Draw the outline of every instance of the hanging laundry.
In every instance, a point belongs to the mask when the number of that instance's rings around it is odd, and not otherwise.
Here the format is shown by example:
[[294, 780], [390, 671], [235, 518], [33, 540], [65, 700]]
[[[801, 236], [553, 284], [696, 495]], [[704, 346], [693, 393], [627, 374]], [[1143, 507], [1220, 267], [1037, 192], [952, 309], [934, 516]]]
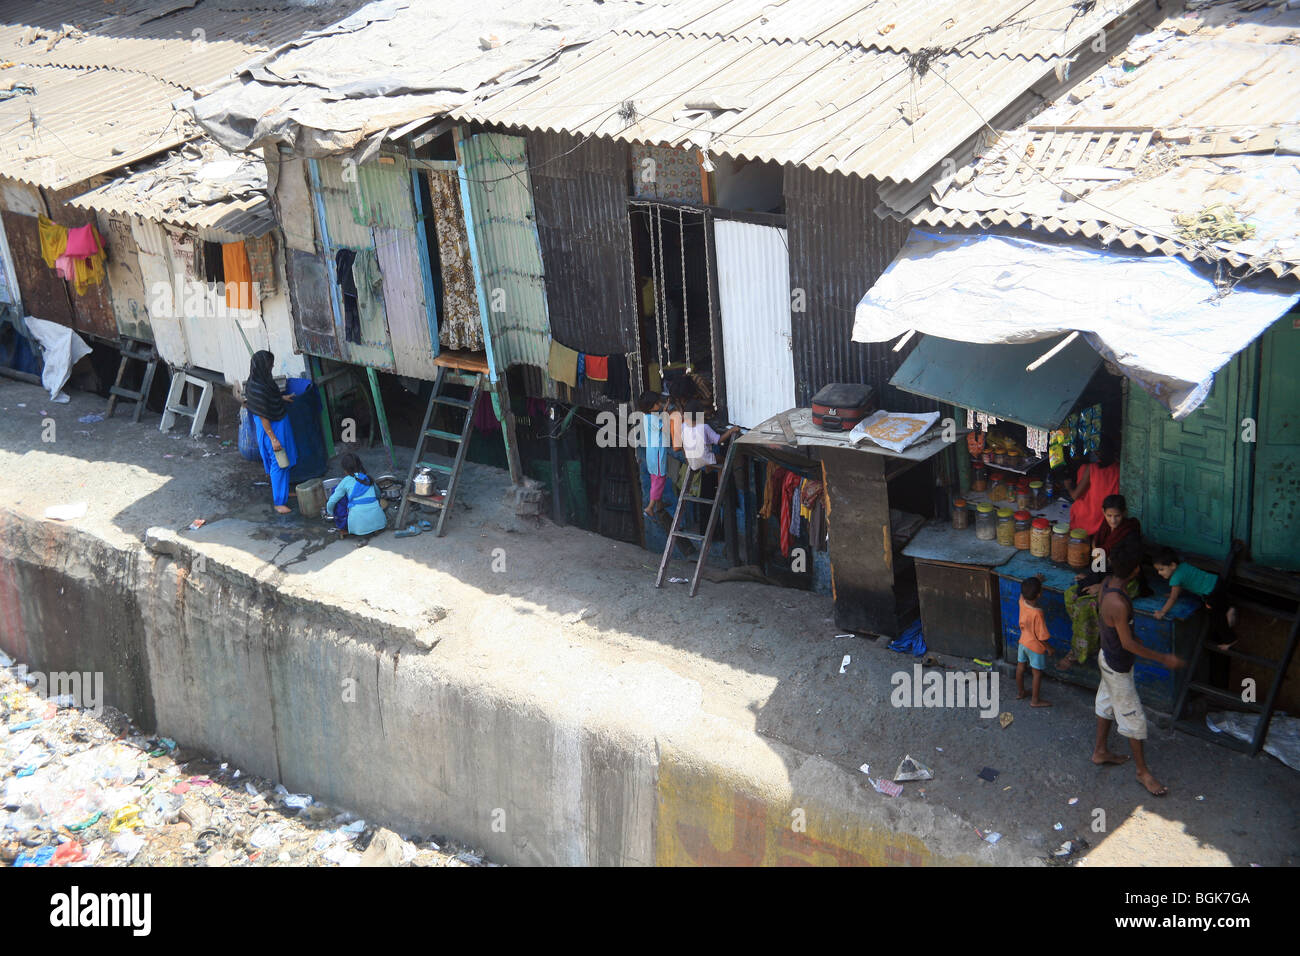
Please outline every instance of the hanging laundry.
[[195, 276], [202, 276], [205, 283], [212, 284], [224, 281], [222, 243], [201, 240], [194, 243], [195, 266]]
[[240, 241], [221, 245], [221, 252], [225, 285], [225, 301], [228, 308], [247, 310], [255, 308], [255, 300], [253, 294], [251, 269], [244, 242]]
[[74, 259], [74, 287], [77, 295], [84, 295], [90, 286], [101, 284], [105, 278], [105, 272], [104, 265], [105, 257], [102, 252], [92, 256]]
[[792, 538], [798, 536], [800, 532], [801, 514], [801, 492], [803, 481], [801, 480], [795, 487], [791, 498], [789, 532]]
[[341, 247], [336, 253], [335, 259], [337, 278], [341, 290], [344, 313], [344, 328], [346, 341], [357, 345], [362, 343], [360, 321], [358, 292], [353, 273], [353, 264], [356, 258], [355, 250]]
[[626, 355], [613, 355], [608, 357], [608, 377], [605, 384], [604, 395], [616, 401], [624, 401], [631, 398], [631, 389], [628, 359]]
[[277, 292], [278, 286], [274, 256], [275, 247], [273, 233], [268, 233], [261, 237], [245, 239], [244, 244], [252, 281], [255, 287], [257, 299], [265, 299]]
[[801, 479], [799, 475], [787, 471], [782, 478], [780, 497], [781, 502], [780, 521], [780, 538], [781, 552], [784, 557], [789, 555], [792, 537], [790, 532], [792, 503], [798, 486]]
[[606, 356], [587, 355], [585, 359], [586, 367], [585, 366], [586, 375], [590, 380], [603, 383], [608, 381], [610, 357]]
[[766, 467], [766, 475], [762, 503], [758, 514], [760, 518], [771, 518], [780, 500], [785, 473], [785, 469], [776, 464], [768, 463]]
[[554, 381], [565, 384], [571, 388], [577, 387], [577, 368], [579, 353], [553, 340], [551, 342], [548, 363], [548, 375]]
[[485, 392], [480, 394], [478, 402], [474, 412], [473, 422], [475, 429], [484, 434], [492, 434], [501, 431], [501, 423], [496, 415], [491, 396]]
[[54, 266], [55, 270], [60, 277], [71, 282], [75, 280], [75, 260], [71, 257], [65, 254], [58, 257]]
[[584, 384], [586, 376], [586, 356], [583, 352], [578, 354], [576, 374], [577, 374], [577, 383], [579, 387]]
[[75, 258], [85, 258], [103, 252], [103, 246], [96, 229], [92, 223], [85, 226], [69, 229], [67, 235], [65, 254]]
[[68, 231], [66, 227], [57, 224], [44, 215], [39, 215], [38, 220], [38, 227], [41, 251], [42, 256], [48, 267], [55, 268], [57, 260], [65, 254], [68, 237]]

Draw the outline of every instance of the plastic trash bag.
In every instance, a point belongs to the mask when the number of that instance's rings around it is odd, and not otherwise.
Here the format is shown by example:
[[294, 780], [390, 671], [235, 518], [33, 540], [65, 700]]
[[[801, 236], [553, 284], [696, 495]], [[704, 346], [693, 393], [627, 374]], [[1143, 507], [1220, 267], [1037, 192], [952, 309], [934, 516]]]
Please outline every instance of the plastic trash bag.
[[909, 653], [918, 657], [924, 655], [927, 649], [924, 639], [921, 624], [919, 620], [912, 625], [898, 638], [889, 644], [889, 649], [903, 653]]

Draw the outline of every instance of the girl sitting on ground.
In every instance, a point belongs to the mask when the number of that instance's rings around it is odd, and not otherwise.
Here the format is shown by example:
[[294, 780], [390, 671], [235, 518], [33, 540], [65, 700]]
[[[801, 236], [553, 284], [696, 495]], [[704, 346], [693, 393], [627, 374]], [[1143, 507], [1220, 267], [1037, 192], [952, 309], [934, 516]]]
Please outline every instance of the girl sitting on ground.
[[342, 535], [351, 534], [360, 538], [358, 546], [365, 543], [365, 537], [385, 528], [387, 523], [386, 515], [379, 501], [374, 482], [366, 473], [362, 463], [356, 454], [349, 452], [342, 456], [340, 463], [345, 474], [326, 504], [326, 511], [333, 514], [336, 528]]

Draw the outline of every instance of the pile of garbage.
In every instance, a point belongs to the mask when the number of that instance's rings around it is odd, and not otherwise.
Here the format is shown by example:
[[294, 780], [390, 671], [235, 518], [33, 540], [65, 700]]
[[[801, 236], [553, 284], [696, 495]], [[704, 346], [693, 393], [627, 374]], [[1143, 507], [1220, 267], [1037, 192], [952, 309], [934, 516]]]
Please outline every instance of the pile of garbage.
[[479, 852], [436, 838], [410, 840], [272, 782], [186, 750], [171, 739], [141, 734], [126, 716], [107, 707], [97, 716], [65, 699], [46, 700], [28, 687], [25, 671], [0, 653], [0, 866], [169, 866], [490, 866]]

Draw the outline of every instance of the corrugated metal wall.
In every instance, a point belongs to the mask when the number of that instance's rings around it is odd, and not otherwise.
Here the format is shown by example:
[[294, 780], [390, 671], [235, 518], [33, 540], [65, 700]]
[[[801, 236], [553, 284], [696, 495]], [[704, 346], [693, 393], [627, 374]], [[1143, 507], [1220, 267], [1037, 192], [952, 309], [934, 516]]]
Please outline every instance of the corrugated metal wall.
[[734, 423], [750, 429], [794, 405], [795, 383], [790, 348], [791, 324], [788, 258], [783, 228], [717, 219], [714, 223], [728, 417]]
[[153, 337], [148, 314], [148, 297], [140, 266], [137, 243], [132, 233], [129, 217], [116, 213], [107, 213], [100, 211], [97, 215], [98, 226], [109, 252], [106, 268], [110, 296], [118, 330], [123, 336], [142, 341], [152, 341]]
[[784, 183], [791, 270], [792, 298], [803, 289], [807, 311], [791, 313], [798, 404], [807, 406], [818, 389], [832, 382], [864, 383], [876, 387], [881, 406], [892, 410], [922, 410], [934, 404], [886, 384], [911, 349], [892, 353], [892, 343], [867, 344], [850, 341], [856, 305], [892, 260], [906, 240], [907, 226], [878, 218], [873, 212], [879, 201], [874, 183], [857, 178], [787, 165]]
[[[173, 226], [171, 231], [155, 221], [132, 217], [131, 234], [136, 243], [142, 281], [148, 295], [148, 321], [161, 357], [173, 366], [201, 368], [222, 374], [228, 384], [247, 378], [251, 350], [270, 349], [276, 356], [276, 374], [301, 375], [306, 370], [303, 356], [295, 354], [287, 294], [282, 290], [262, 301], [252, 310], [231, 310], [209, 285], [197, 280], [187, 261], [177, 256], [173, 233], [187, 243], [197, 238], [213, 241], [217, 234], [209, 232], [196, 233]], [[277, 256], [284, 245], [277, 243]]]
[[628, 218], [627, 147], [622, 142], [593, 138], [582, 144], [573, 136], [535, 132], [527, 137], [539, 237], [544, 265], [551, 331], [556, 340], [577, 350], [597, 354], [627, 353], [638, 348], [638, 333], [631, 268], [631, 243]]
[[[78, 295], [74, 283], [65, 283], [72, 302], [74, 316], [73, 327], [82, 333], [115, 342], [120, 337], [107, 279], [87, 286], [84, 293]], [[57, 192], [45, 191], [51, 220], [68, 228], [78, 228], [95, 222], [94, 214], [86, 210], [68, 206], [62, 201], [84, 187], [75, 187]], [[90, 180], [84, 188], [88, 188], [96, 181]], [[113, 253], [112, 249], [106, 249], [110, 257]], [[101, 236], [106, 244], [108, 238]]]
[[474, 225], [474, 235], [486, 304], [493, 359], [500, 374], [518, 363], [546, 369], [549, 353], [550, 327], [543, 264], [537, 230], [524, 138], [494, 134], [477, 134], [462, 142], [462, 154]]

